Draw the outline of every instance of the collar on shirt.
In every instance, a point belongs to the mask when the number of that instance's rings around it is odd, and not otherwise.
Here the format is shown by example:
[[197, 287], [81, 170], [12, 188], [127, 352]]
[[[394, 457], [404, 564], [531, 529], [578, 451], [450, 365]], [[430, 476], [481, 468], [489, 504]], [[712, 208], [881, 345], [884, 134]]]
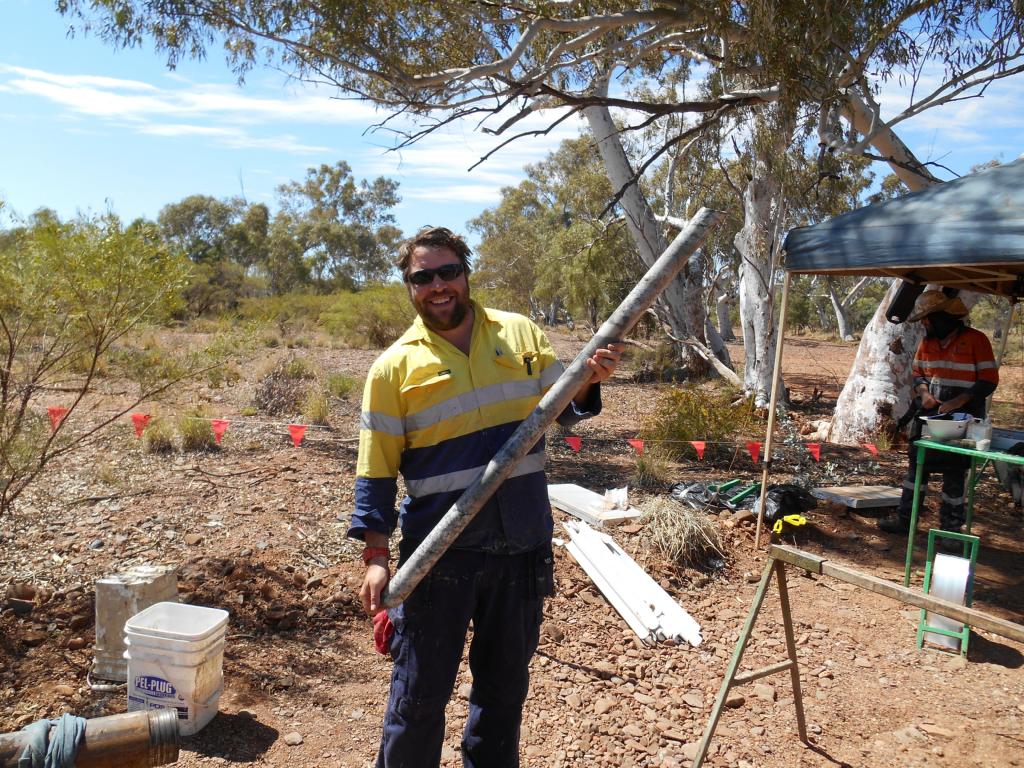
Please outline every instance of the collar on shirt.
[[[417, 315], [412, 325], [399, 339], [397, 343], [406, 344], [421, 341], [436, 345], [442, 337], [427, 327], [421, 317]], [[494, 323], [498, 320], [493, 310], [483, 307], [471, 298], [469, 303], [471, 304], [474, 314], [473, 335], [475, 336], [480, 325], [484, 322]]]

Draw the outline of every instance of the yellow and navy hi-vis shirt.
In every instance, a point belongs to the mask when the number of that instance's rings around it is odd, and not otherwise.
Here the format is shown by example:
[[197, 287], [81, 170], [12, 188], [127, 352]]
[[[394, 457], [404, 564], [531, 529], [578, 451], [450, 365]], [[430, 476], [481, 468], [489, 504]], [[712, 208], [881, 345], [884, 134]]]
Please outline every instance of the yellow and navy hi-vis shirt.
[[[364, 390], [355, 494], [355, 509], [348, 535], [361, 540], [367, 530], [390, 535], [399, 523], [403, 534], [403, 551], [421, 541], [484, 468], [564, 370], [543, 333], [532, 321], [520, 315], [484, 308], [473, 301], [474, 323], [469, 356], [426, 327], [420, 318], [372, 365]], [[526, 552], [551, 540], [552, 522], [544, 472], [545, 455], [543, 438], [531, 450], [458, 538], [453, 547], [507, 553]], [[558, 419], [565, 426], [600, 412], [600, 390], [596, 385], [585, 413], [572, 404]], [[397, 474], [402, 473], [408, 493], [396, 516]]]

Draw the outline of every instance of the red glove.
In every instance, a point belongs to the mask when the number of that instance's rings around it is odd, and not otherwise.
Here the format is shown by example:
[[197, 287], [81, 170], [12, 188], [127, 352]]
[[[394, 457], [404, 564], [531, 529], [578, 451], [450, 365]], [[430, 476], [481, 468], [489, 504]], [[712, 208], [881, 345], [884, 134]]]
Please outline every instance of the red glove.
[[390, 619], [386, 610], [381, 610], [374, 616], [373, 623], [373, 631], [374, 643], [377, 651], [383, 655], [390, 655], [390, 642], [394, 632], [394, 627]]

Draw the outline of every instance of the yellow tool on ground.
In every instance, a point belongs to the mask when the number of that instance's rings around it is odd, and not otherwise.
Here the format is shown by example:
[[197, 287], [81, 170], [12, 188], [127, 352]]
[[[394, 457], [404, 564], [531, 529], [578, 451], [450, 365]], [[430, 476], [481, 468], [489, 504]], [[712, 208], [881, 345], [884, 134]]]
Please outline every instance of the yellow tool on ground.
[[799, 514], [790, 514], [776, 520], [772, 529], [775, 534], [782, 534], [787, 525], [795, 527], [806, 525], [807, 521], [805, 517]]

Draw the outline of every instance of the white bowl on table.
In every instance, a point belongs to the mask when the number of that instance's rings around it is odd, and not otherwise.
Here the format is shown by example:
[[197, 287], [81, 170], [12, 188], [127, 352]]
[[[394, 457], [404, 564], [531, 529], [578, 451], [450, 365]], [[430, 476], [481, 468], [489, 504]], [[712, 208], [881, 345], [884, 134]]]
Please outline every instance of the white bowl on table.
[[964, 438], [968, 426], [973, 418], [969, 414], [961, 413], [954, 413], [952, 418], [946, 417], [925, 416], [919, 417], [924, 424], [921, 437], [939, 441], [944, 441]]

